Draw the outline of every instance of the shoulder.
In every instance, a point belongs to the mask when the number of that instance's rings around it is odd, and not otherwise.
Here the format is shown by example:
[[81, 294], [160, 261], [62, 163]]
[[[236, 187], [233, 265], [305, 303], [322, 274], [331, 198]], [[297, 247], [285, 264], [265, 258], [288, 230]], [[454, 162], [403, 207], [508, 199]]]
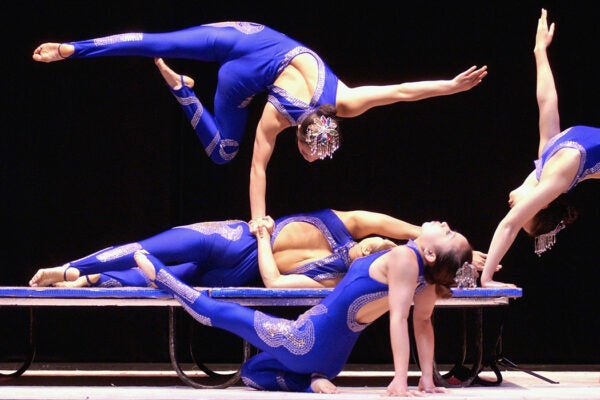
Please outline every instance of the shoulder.
[[418, 276], [418, 262], [415, 255], [414, 251], [407, 246], [403, 245], [392, 248], [387, 254], [388, 256], [388, 260], [387, 264], [389, 269], [397, 270], [395, 272], [403, 272], [410, 273], [414, 272]]

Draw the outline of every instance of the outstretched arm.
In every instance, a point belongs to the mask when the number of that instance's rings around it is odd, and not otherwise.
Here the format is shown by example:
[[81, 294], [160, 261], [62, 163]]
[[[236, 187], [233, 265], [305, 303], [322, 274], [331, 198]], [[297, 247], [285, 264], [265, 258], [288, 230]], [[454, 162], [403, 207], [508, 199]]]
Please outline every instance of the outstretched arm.
[[538, 156], [540, 156], [544, 147], [548, 140], [560, 132], [560, 121], [558, 107], [558, 98], [554, 80], [547, 53], [547, 47], [551, 44], [556, 26], [553, 22], [548, 28], [547, 19], [547, 13], [546, 9], [542, 9], [540, 17], [538, 21], [534, 51], [537, 72], [536, 93], [537, 101], [539, 109], [539, 128], [540, 140], [538, 152]]
[[290, 126], [289, 123], [282, 118], [277, 110], [268, 102], [264, 108], [261, 118], [258, 123], [255, 138], [250, 173], [249, 190], [251, 214], [251, 219], [256, 220], [267, 215], [266, 208], [267, 166], [274, 150], [276, 142], [277, 136], [282, 130]]
[[[521, 228], [540, 210], [556, 198], [569, 187], [572, 180], [572, 176], [567, 174], [555, 174], [539, 182], [534, 188], [530, 189], [530, 193], [516, 204], [507, 214], [498, 225], [495, 231], [491, 241], [481, 279], [481, 287], [513, 287], [516, 285], [493, 281], [492, 279], [495, 269], [509, 249]], [[532, 179], [530, 175], [527, 179]]]
[[479, 84], [487, 74], [487, 65], [480, 68], [473, 66], [450, 80], [440, 80], [422, 81], [380, 86], [363, 86], [351, 88], [340, 82], [338, 88], [336, 107], [338, 116], [347, 118], [359, 115], [374, 107], [392, 104], [399, 102], [410, 102], [438, 96], [449, 95], [469, 90]]
[[404, 240], [415, 238], [421, 233], [421, 227], [382, 213], [361, 210], [347, 211], [339, 211], [333, 210], [342, 221], [354, 239], [360, 239], [370, 235], [384, 236], [391, 239]]

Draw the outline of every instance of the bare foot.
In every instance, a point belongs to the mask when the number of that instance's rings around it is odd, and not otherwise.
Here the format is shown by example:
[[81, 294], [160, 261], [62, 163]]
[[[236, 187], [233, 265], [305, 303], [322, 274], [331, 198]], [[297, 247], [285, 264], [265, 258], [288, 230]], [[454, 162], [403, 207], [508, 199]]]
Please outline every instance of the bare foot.
[[179, 90], [182, 86], [182, 80], [184, 85], [192, 89], [195, 83], [193, 79], [188, 76], [184, 75], [178, 74], [174, 71], [166, 64], [162, 58], [155, 58], [154, 61], [159, 70], [159, 71], [167, 83], [173, 90]]
[[59, 43], [44, 43], [35, 49], [32, 57], [35, 61], [48, 63], [56, 61], [60, 61], [71, 56], [74, 52], [74, 46], [69, 44]]
[[134, 255], [134, 259], [137, 265], [142, 271], [148, 277], [151, 282], [151, 286], [155, 288], [157, 287], [154, 283], [156, 275], [156, 271], [154, 266], [150, 260], [146, 256], [147, 253], [144, 251], [136, 251]]
[[70, 281], [76, 280], [79, 276], [79, 270], [66, 264], [58, 267], [39, 269], [29, 282], [29, 286], [34, 287], [41, 287], [50, 286], [54, 284], [65, 280]]
[[339, 393], [338, 389], [332, 382], [325, 378], [316, 378], [311, 381], [311, 388], [314, 393], [321, 393], [332, 394]]

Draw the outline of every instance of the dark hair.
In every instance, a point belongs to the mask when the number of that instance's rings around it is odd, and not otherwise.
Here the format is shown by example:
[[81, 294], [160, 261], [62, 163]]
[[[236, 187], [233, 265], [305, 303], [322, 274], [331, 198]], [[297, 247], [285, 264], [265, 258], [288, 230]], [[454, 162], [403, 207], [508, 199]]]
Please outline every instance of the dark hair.
[[467, 241], [467, 245], [460, 248], [454, 248], [446, 252], [442, 252], [436, 249], [436, 260], [434, 265], [425, 268], [424, 274], [426, 282], [436, 285], [436, 294], [442, 298], [447, 298], [453, 296], [449, 287], [456, 286], [455, 278], [457, 270], [466, 262], [471, 263], [473, 250], [471, 245]]
[[532, 219], [531, 226], [527, 233], [533, 237], [550, 232], [556, 228], [561, 221], [562, 221], [565, 226], [574, 222], [578, 217], [578, 212], [576, 208], [566, 203], [563, 198], [559, 197], [548, 205], [547, 207], [539, 211]]
[[297, 136], [302, 136], [306, 135], [307, 130], [308, 126], [313, 123], [314, 118], [319, 118], [323, 116], [331, 118], [337, 125], [339, 130], [339, 121], [336, 116], [337, 110], [335, 106], [331, 104], [322, 104], [317, 110], [312, 113], [305, 116], [298, 127]]

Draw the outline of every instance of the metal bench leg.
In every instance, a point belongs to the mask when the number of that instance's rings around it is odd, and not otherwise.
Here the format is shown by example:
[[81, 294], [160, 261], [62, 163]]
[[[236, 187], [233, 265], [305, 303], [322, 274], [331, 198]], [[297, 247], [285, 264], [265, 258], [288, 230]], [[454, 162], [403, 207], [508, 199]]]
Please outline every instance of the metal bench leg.
[[[494, 372], [497, 378], [495, 382], [480, 378], [477, 379], [475, 383], [485, 386], [499, 385], [502, 381], [502, 377], [500, 372], [498, 366], [502, 366], [508, 368], [521, 371], [553, 384], [557, 384], [559, 383], [525, 368], [520, 367], [503, 356], [502, 343], [502, 338], [503, 322], [502, 320], [496, 344], [496, 354], [495, 359], [485, 364], [487, 366]], [[507, 317], [504, 314], [503, 320]], [[508, 312], [508, 308], [506, 308], [506, 313]]]
[[[238, 382], [240, 378], [240, 370], [232, 374], [220, 374], [213, 371], [204, 365], [195, 361], [199, 368], [209, 376], [209, 378], [219, 378], [220, 382], [223, 378], [227, 379], [223, 382], [219, 383], [212, 383], [204, 384], [196, 380], [189, 376], [183, 371], [177, 358], [176, 333], [176, 319], [175, 315], [176, 311], [175, 307], [170, 306], [169, 309], [169, 352], [171, 363], [179, 378], [186, 384], [195, 388], [206, 388], [211, 389], [222, 388], [226, 388]], [[249, 347], [247, 345], [244, 341], [244, 362], [246, 361], [250, 353]]]
[[461, 354], [460, 358], [451, 369], [447, 373], [442, 375], [438, 370], [437, 365], [434, 360], [434, 378], [437, 384], [446, 387], [465, 387], [474, 384], [481, 369], [483, 348], [482, 319], [482, 308], [478, 307], [472, 310], [475, 314], [475, 325], [473, 342], [472, 343], [474, 351], [474, 360], [470, 369], [464, 365], [467, 353], [467, 310], [462, 310], [461, 343]]
[[11, 373], [7, 374], [0, 373], [0, 382], [12, 379], [21, 376], [30, 366], [35, 356], [36, 352], [34, 337], [34, 312], [33, 307], [29, 307], [29, 320], [28, 345], [27, 354], [25, 359], [22, 364], [18, 369]]

